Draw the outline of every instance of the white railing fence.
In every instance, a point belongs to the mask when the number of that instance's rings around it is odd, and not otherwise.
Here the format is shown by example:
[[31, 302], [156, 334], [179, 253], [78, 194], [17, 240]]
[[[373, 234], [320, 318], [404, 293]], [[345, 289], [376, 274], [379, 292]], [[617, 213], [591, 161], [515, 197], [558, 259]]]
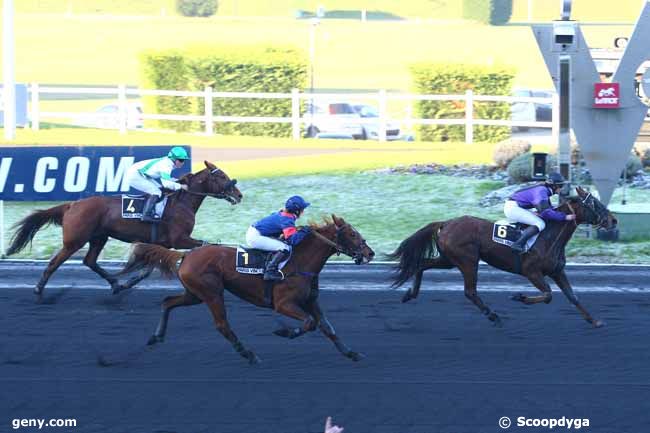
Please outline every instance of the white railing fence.
[[[537, 128], [551, 128], [553, 140], [557, 138], [559, 130], [559, 98], [555, 94], [553, 98], [476, 95], [471, 91], [456, 95], [422, 95], [402, 93], [389, 93], [384, 90], [371, 93], [306, 93], [295, 89], [290, 93], [215, 92], [210, 86], [201, 91], [156, 90], [132, 89], [122, 85], [111, 88], [75, 87], [48, 87], [33, 83], [28, 87], [31, 95], [30, 114], [31, 126], [33, 130], [38, 130], [43, 119], [103, 118], [108, 117], [112, 119], [116, 129], [125, 135], [129, 127], [128, 97], [159, 96], [186, 97], [203, 98], [205, 109], [203, 115], [177, 114], [138, 114], [142, 120], [163, 120], [203, 122], [205, 135], [214, 135], [214, 122], [267, 123], [291, 123], [293, 140], [301, 140], [301, 127], [310, 125], [310, 113], [300, 113], [301, 101], [342, 101], [369, 100], [374, 102], [378, 108], [379, 118], [361, 118], [358, 122], [362, 124], [378, 123], [379, 129], [378, 139], [386, 142], [386, 127], [389, 122], [397, 122], [410, 128], [416, 125], [460, 125], [465, 127], [465, 142], [471, 144], [474, 140], [474, 127], [478, 125]], [[524, 121], [514, 121], [510, 119], [474, 119], [474, 102], [537, 103], [552, 104], [552, 122]], [[213, 103], [215, 98], [272, 99], [291, 99], [291, 113], [290, 117], [270, 116], [230, 116], [213, 114]], [[117, 99], [118, 110], [114, 113], [87, 113], [59, 111], [40, 111], [40, 96], [45, 94], [72, 95], [110, 95]], [[422, 100], [433, 101], [462, 101], [465, 106], [465, 118], [447, 119], [428, 119], [411, 117], [413, 102]], [[407, 105], [406, 116], [402, 118], [391, 117], [388, 113], [390, 102], [401, 101]]]

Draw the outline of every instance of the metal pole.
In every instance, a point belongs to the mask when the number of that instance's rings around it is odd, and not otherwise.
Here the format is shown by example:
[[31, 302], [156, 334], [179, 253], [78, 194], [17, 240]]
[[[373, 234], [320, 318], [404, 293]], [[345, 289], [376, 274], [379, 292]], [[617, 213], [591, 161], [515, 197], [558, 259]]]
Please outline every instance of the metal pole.
[[560, 124], [558, 150], [558, 155], [559, 171], [569, 183], [571, 181], [570, 164], [570, 105], [571, 87], [570, 83], [571, 75], [571, 57], [568, 55], [560, 55], [559, 60], [559, 80], [560, 114], [559, 118]]
[[318, 18], [312, 18], [310, 22], [309, 46], [310, 66], [310, 92], [311, 96], [310, 103], [310, 124], [313, 125], [314, 107], [314, 101], [313, 97], [314, 91], [314, 73], [315, 51], [315, 45], [316, 27], [319, 23]]
[[467, 90], [465, 95], [466, 111], [465, 122], [466, 120], [465, 129], [465, 140], [466, 144], [472, 144], [474, 139], [473, 110], [473, 94], [472, 90]]
[[213, 104], [212, 87], [206, 86], [204, 90], [204, 103], [205, 125], [205, 133], [207, 136], [211, 136], [214, 134], [213, 123]]
[[13, 0], [4, 0], [3, 5], [3, 74], [4, 78], [3, 85], [4, 132], [4, 139], [13, 141], [16, 137], [16, 106], [15, 83], [15, 55], [14, 50], [15, 46], [14, 37], [14, 13]]
[[4, 201], [0, 199], [0, 258], [4, 258], [6, 250], [5, 251], [4, 232]]

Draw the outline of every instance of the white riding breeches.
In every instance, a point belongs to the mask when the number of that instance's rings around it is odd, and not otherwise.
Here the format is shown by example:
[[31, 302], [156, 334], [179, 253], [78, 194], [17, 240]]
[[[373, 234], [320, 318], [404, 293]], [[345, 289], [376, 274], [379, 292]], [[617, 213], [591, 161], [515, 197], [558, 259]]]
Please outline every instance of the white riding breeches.
[[545, 223], [542, 218], [539, 217], [529, 210], [519, 207], [516, 201], [512, 200], [505, 201], [504, 209], [504, 213], [507, 218], [510, 222], [518, 222], [530, 225], [537, 226], [540, 232], [545, 229]]
[[281, 251], [279, 250], [289, 251], [290, 247], [280, 240], [265, 236], [261, 235], [259, 231], [255, 227], [251, 226], [247, 229], [246, 237], [246, 241], [248, 245], [252, 248], [268, 251]]
[[139, 190], [147, 194], [154, 195], [159, 197], [162, 195], [160, 185], [153, 180], [147, 178], [143, 176], [136, 170], [127, 172], [125, 180], [128, 184], [130, 188], [134, 188]]

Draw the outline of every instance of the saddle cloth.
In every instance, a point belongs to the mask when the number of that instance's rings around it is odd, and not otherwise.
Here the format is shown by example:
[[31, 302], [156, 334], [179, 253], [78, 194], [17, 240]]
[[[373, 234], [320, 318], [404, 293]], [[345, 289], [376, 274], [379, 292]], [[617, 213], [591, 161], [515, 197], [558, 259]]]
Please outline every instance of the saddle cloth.
[[[235, 268], [237, 272], [247, 274], [263, 274], [266, 267], [266, 264], [270, 259], [274, 252], [250, 248], [240, 245], [237, 248]], [[289, 255], [289, 258], [280, 263], [278, 269], [282, 269], [290, 259], [291, 255]]]
[[[492, 240], [497, 243], [510, 246], [520, 237], [522, 232], [528, 225], [520, 223], [513, 223], [504, 219], [496, 221], [493, 226]], [[532, 248], [539, 235], [539, 233], [529, 239], [526, 244], [524, 251], [527, 252]]]
[[[122, 194], [122, 218], [129, 219], [140, 219], [142, 216], [143, 207], [146, 200], [146, 195], [138, 195]], [[167, 197], [164, 196], [156, 203], [155, 208], [156, 214], [162, 218], [167, 201]]]

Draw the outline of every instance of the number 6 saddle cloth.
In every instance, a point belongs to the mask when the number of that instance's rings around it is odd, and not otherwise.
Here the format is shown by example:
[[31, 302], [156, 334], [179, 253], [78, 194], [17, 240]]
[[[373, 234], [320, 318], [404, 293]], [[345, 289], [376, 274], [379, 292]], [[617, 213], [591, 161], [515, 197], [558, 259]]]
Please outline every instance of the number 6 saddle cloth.
[[[520, 238], [522, 232], [528, 225], [521, 223], [513, 223], [503, 219], [504, 220], [499, 220], [494, 223], [493, 228], [492, 240], [497, 243], [502, 244], [510, 247], [516, 240]], [[528, 252], [533, 246], [539, 235], [539, 232], [528, 240], [525, 246], [524, 252]]]
[[[266, 264], [274, 253], [273, 251], [268, 251], [250, 248], [240, 245], [237, 248], [236, 260], [235, 267], [237, 272], [247, 274], [263, 274], [266, 267]], [[289, 258], [280, 263], [278, 269], [281, 270], [290, 259], [291, 255], [289, 255]]]

